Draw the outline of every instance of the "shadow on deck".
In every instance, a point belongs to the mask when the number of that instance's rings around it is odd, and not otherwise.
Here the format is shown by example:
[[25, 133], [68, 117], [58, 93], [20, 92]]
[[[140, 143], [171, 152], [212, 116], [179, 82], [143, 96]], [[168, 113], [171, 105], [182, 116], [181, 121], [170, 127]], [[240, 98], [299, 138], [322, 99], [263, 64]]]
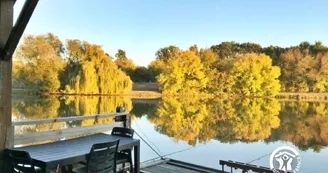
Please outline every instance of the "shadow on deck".
[[193, 164], [180, 161], [171, 159], [166, 159], [168, 160], [161, 160], [153, 162], [149, 164], [141, 165], [141, 173], [227, 173], [220, 170], [215, 169], [198, 165]]

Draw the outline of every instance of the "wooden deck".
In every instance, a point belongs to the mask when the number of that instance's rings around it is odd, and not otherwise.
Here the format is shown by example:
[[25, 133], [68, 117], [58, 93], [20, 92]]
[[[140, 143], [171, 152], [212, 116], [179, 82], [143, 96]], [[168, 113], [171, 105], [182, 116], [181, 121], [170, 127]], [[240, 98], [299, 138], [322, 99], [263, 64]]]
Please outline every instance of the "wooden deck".
[[170, 159], [166, 160], [164, 160], [156, 161], [152, 163], [144, 165], [141, 165], [141, 173], [227, 173], [220, 170], [206, 167], [189, 163], [184, 162], [176, 160]]

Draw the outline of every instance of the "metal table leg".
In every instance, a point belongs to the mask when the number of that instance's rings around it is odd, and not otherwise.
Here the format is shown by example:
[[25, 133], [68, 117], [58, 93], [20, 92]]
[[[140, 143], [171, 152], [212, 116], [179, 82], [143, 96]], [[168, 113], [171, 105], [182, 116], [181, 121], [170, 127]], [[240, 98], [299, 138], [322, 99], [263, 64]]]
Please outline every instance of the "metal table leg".
[[135, 145], [134, 148], [134, 173], [140, 173], [140, 142], [139, 140], [138, 145]]

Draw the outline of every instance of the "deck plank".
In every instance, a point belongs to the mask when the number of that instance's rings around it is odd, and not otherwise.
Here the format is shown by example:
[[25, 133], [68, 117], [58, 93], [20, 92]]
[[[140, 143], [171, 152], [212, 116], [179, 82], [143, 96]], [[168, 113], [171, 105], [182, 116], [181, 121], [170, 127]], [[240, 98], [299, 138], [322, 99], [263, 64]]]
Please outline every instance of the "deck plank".
[[144, 170], [151, 173], [197, 173], [199, 172], [183, 168], [170, 165], [166, 164], [159, 164], [161, 165], [157, 165], [150, 167], [142, 169]]
[[144, 167], [141, 169], [141, 173], [201, 173], [199, 172], [206, 173], [223, 173], [223, 171], [217, 170], [212, 169], [214, 168], [209, 168], [202, 166], [192, 164], [184, 162], [173, 160], [172, 161], [168, 160], [168, 161], [157, 164]]

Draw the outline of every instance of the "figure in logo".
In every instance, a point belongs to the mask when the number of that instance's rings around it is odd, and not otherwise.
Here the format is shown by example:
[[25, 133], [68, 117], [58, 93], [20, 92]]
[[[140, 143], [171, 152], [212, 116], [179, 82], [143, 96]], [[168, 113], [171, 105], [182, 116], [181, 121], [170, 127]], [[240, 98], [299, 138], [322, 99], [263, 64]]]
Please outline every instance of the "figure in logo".
[[292, 166], [291, 164], [293, 160], [296, 156], [295, 155], [288, 152], [279, 152], [279, 153], [275, 155], [275, 159], [279, 162], [279, 170], [282, 170], [286, 172], [287, 171], [292, 171], [293, 169], [292, 170]]
[[301, 163], [301, 158], [297, 150], [289, 146], [282, 146], [277, 148], [271, 153], [270, 160], [270, 167], [273, 173], [279, 173], [282, 171], [287, 172], [291, 172], [295, 173], [299, 171]]

